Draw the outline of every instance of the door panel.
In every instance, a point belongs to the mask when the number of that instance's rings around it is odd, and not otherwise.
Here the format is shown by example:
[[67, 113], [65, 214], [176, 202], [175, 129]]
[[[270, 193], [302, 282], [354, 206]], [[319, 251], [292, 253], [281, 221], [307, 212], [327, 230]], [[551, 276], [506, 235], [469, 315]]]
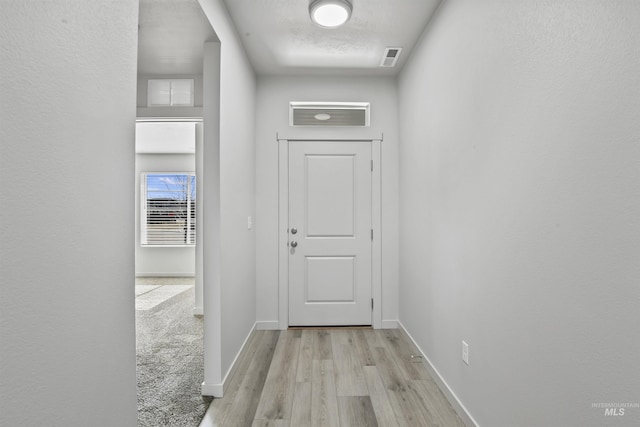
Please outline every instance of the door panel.
[[306, 155], [306, 175], [307, 185], [306, 194], [307, 236], [324, 238], [333, 237], [353, 237], [355, 233], [355, 193], [356, 179], [354, 175], [356, 171], [355, 155], [337, 156]]
[[289, 323], [293, 326], [330, 325], [371, 325], [371, 195], [371, 142], [292, 142], [289, 147]]
[[306, 263], [305, 288], [306, 286], [305, 303], [353, 303], [355, 299], [356, 276], [355, 257], [351, 256], [345, 257], [320, 257], [306, 256]]

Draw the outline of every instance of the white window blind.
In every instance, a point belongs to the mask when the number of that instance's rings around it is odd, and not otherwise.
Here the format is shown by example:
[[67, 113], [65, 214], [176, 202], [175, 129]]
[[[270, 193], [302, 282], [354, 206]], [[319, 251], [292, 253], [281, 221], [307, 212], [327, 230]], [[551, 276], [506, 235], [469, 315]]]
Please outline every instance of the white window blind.
[[150, 246], [184, 246], [195, 245], [196, 240], [196, 181], [194, 173], [142, 173], [141, 178], [142, 212], [141, 219], [141, 245]]

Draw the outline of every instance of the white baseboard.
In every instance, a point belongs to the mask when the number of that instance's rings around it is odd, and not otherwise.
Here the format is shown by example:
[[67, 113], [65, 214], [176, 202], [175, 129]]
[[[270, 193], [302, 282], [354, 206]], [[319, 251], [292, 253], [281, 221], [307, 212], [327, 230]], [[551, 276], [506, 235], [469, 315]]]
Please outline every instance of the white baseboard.
[[194, 307], [192, 310], [192, 314], [195, 316], [202, 316], [204, 315], [204, 311], [202, 306], [197, 306], [199, 307]]
[[[277, 321], [260, 321], [256, 322], [256, 330], [281, 330], [280, 322], [276, 320]], [[399, 324], [398, 320], [383, 320], [381, 324], [381, 329], [397, 329]]]
[[201, 386], [201, 394], [204, 396], [211, 396], [217, 398], [221, 398], [223, 395], [223, 384], [206, 384], [204, 381]]
[[140, 278], [147, 277], [188, 277], [190, 278], [195, 277], [195, 274], [190, 272], [179, 272], [181, 273], [174, 272], [164, 273], [142, 272], [143, 273], [136, 272], [135, 276]]
[[397, 320], [382, 320], [381, 327], [383, 329], [398, 329], [399, 325], [399, 321]]
[[253, 327], [251, 328], [242, 345], [237, 353], [221, 383], [217, 384], [207, 384], [203, 381], [201, 388], [201, 394], [205, 396], [212, 396], [216, 398], [222, 398], [224, 394], [225, 389], [229, 384], [234, 375], [238, 365], [237, 362], [239, 358], [256, 328], [257, 324], [254, 323]]
[[260, 321], [256, 322], [256, 330], [280, 330], [280, 326], [279, 321]]
[[422, 357], [422, 363], [428, 371], [443, 393], [444, 395], [460, 418], [467, 427], [478, 427], [478, 425], [462, 403], [448, 385], [444, 379], [433, 365], [429, 359], [422, 350], [400, 321], [397, 321], [400, 330], [419, 352]]

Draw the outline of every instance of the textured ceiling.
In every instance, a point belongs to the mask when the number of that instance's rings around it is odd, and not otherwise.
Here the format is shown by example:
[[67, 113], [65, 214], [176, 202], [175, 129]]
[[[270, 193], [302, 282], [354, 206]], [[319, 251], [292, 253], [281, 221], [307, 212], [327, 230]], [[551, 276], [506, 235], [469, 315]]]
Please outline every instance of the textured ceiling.
[[[426, 27], [440, 0], [353, 0], [353, 14], [348, 24], [336, 29], [323, 29], [312, 23], [308, 13], [309, 0], [224, 0], [250, 60], [258, 74], [281, 75], [337, 74], [346, 75], [394, 75], [401, 69], [417, 39]], [[217, 40], [214, 32], [196, 0], [140, 0], [138, 70], [141, 75], [202, 74], [202, 43], [207, 40]], [[386, 47], [403, 47], [402, 53], [395, 68], [383, 68], [379, 66]]]
[[[224, 0], [230, 13], [250, 59], [259, 74], [353, 74], [380, 75], [397, 73], [437, 7], [439, 0], [352, 0], [353, 13], [349, 23], [337, 29], [323, 29], [311, 22], [308, 12], [309, 0]], [[402, 47], [403, 51], [395, 69], [379, 67], [386, 47]]]

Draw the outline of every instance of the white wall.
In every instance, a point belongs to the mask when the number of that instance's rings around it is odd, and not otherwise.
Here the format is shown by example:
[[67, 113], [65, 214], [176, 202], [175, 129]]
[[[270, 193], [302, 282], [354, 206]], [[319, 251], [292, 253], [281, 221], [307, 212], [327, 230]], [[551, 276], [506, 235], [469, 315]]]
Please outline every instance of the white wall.
[[[225, 377], [241, 347], [255, 323], [255, 231], [247, 229], [247, 217], [255, 215], [255, 102], [256, 79], [225, 6], [221, 0], [200, 0], [201, 5], [220, 41], [219, 160], [210, 157], [219, 163], [220, 259], [212, 262], [220, 262], [219, 284], [208, 281], [206, 268], [204, 281], [205, 333], [205, 381], [203, 391], [215, 389]], [[211, 354], [212, 348], [218, 338], [222, 354]], [[215, 254], [204, 252], [205, 267]], [[211, 315], [212, 309], [217, 304], [220, 308], [218, 315]], [[205, 122], [205, 152], [212, 147], [207, 147], [207, 126]], [[205, 175], [207, 169], [215, 165], [204, 163]], [[205, 100], [205, 120], [207, 120], [207, 105]], [[207, 91], [207, 81], [203, 84]], [[208, 216], [206, 209], [203, 215]]]
[[[257, 111], [256, 182], [256, 214], [257, 254], [256, 275], [257, 319], [262, 328], [278, 328], [278, 145], [276, 141], [276, 131], [281, 135], [294, 133], [289, 126], [289, 101], [359, 101], [371, 103], [371, 128], [384, 133], [382, 145], [382, 273], [383, 304], [382, 309], [383, 325], [394, 326], [398, 318], [398, 169], [397, 90], [394, 78], [312, 77], [284, 77], [262, 76], [258, 79]], [[345, 130], [336, 132], [335, 136], [345, 135]]]
[[136, 154], [135, 199], [135, 266], [136, 276], [161, 276], [178, 277], [185, 276], [190, 277], [195, 276], [195, 246], [189, 247], [140, 247], [140, 226], [141, 194], [140, 174], [148, 172], [195, 172], [195, 154]]
[[0, 426], [136, 426], [136, 391], [134, 311], [133, 194], [137, 29], [138, 1], [87, 2], [82, 0], [61, 0], [54, 2], [25, 2], [21, 0], [3, 0], [0, 4], [0, 124], [0, 202], [2, 208], [0, 234]]
[[[401, 265], [400, 316], [403, 324], [472, 416], [481, 426], [563, 426], [640, 425], [640, 409], [627, 409], [623, 417], [604, 417], [604, 408], [592, 408], [593, 403], [640, 403], [640, 331], [638, 321], [640, 270], [640, 79], [640, 3], [630, 0], [610, 2], [592, 0], [551, 2], [447, 0], [424, 35], [399, 79], [401, 145], [400, 164], [401, 204]], [[470, 366], [461, 362], [461, 339], [470, 344]]]

